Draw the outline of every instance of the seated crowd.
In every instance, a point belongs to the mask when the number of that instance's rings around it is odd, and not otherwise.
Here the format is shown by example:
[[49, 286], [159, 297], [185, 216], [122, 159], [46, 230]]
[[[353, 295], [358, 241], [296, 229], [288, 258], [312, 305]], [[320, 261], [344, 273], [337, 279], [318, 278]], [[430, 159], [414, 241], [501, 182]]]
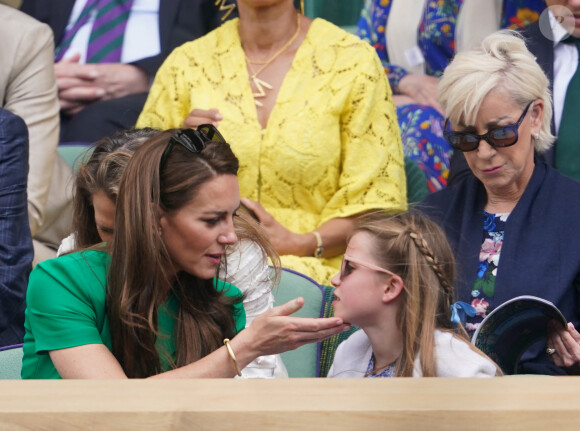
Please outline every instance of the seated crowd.
[[[399, 3], [365, 0], [357, 36], [320, 18], [309, 19], [295, 0], [177, 1], [169, 9], [165, 1], [84, 0], [47, 2], [22, 0], [21, 11], [0, 4], [0, 15], [9, 18], [11, 39], [16, 47], [34, 36], [45, 41], [26, 48], [35, 59], [3, 65], [0, 71], [0, 168], [3, 250], [0, 265], [0, 346], [23, 344], [22, 378], [105, 378], [288, 377], [280, 354], [309, 343], [341, 339], [327, 377], [489, 377], [510, 374], [469, 341], [485, 317], [504, 301], [525, 294], [551, 300], [569, 321], [567, 328], [551, 323], [542, 342], [534, 344], [519, 360], [515, 374], [577, 374], [580, 370], [580, 297], [580, 257], [575, 206], [580, 204], [570, 121], [578, 49], [565, 41], [580, 38], [580, 30], [560, 19], [564, 9], [580, 17], [580, 7], [567, 0], [503, 0], [483, 8], [473, 0], [426, 3], [421, 15]], [[334, 290], [334, 300], [325, 318], [292, 317], [305, 303], [302, 297], [274, 307], [274, 291], [282, 267], [290, 268]], [[415, 206], [407, 202], [406, 163], [418, 164], [432, 193]], [[72, 167], [56, 150], [74, 142], [87, 148]], [[540, 38], [549, 39], [550, 60], [542, 61], [530, 47]], [[576, 62], [563, 78], [556, 64], [571, 58]], [[15, 47], [0, 48], [0, 59], [9, 58]]]

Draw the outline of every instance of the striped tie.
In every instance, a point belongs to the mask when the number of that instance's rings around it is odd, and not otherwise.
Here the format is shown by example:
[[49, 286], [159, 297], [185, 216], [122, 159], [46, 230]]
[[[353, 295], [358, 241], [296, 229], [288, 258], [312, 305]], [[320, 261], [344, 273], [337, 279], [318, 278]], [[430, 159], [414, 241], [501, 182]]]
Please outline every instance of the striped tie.
[[112, 63], [119, 62], [121, 59], [123, 40], [127, 21], [130, 13], [133, 0], [98, 0], [98, 12], [90, 36], [86, 62], [89, 63]]
[[93, 13], [98, 5], [100, 0], [88, 0], [84, 8], [74, 24], [71, 28], [66, 31], [63, 37], [60, 42], [56, 48], [55, 53], [55, 61], [57, 62], [63, 59], [63, 58], [80, 28], [87, 24], [93, 14]]

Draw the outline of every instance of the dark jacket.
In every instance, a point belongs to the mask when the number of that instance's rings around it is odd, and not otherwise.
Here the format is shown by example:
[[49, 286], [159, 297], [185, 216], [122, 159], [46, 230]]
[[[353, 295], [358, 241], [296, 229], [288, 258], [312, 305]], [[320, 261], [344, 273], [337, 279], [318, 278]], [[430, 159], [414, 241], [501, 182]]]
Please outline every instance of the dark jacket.
[[28, 152], [28, 133], [26, 125], [22, 119], [6, 110], [0, 108], [0, 347], [15, 344], [22, 343], [24, 332], [24, 316], [26, 289], [34, 255], [28, 219], [27, 196]]
[[[495, 285], [494, 301], [496, 305], [519, 295], [532, 295], [544, 298], [555, 304], [562, 312], [566, 318], [577, 326], [580, 321], [580, 184], [542, 162], [537, 162], [531, 180], [519, 201], [507, 220]], [[471, 292], [477, 274], [480, 251], [483, 239], [483, 210], [486, 200], [486, 193], [482, 183], [472, 175], [453, 186], [428, 196], [420, 203], [420, 209], [443, 227], [452, 246], [456, 258], [458, 277], [455, 286], [457, 300], [471, 302]], [[554, 374], [562, 373], [562, 369], [552, 366], [547, 360], [543, 343], [520, 360], [520, 372]]]

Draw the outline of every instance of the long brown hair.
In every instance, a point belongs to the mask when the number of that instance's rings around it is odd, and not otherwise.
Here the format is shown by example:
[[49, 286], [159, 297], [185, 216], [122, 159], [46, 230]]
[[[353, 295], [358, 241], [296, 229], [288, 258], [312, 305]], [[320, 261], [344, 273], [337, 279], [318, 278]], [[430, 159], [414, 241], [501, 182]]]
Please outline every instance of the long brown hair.
[[227, 143], [209, 142], [201, 152], [194, 154], [175, 144], [160, 171], [161, 157], [175, 131], [170, 130], [153, 137], [138, 149], [128, 163], [122, 178], [117, 200], [111, 264], [108, 274], [107, 305], [114, 354], [129, 377], [147, 377], [161, 372], [161, 359], [155, 348], [155, 341], [158, 336], [158, 308], [174, 294], [179, 303], [175, 332], [177, 359], [172, 361], [167, 351], [160, 354], [173, 367], [179, 367], [200, 359], [219, 347], [223, 339], [235, 335], [233, 304], [242, 299], [228, 297], [214, 288], [213, 280], [204, 280], [182, 272], [174, 284], [168, 270], [172, 265], [158, 226], [160, 210], [171, 213], [178, 210], [191, 201], [203, 184], [219, 175], [237, 174], [238, 162]]
[[134, 152], [143, 142], [161, 132], [151, 128], [133, 129], [119, 131], [113, 136], [104, 138], [96, 142], [95, 146], [89, 150], [91, 154], [87, 161], [79, 166], [75, 181], [75, 188], [73, 200], [73, 231], [75, 235], [75, 249], [81, 249], [86, 248], [102, 242], [96, 227], [92, 197], [95, 193], [102, 191], [114, 203], [116, 203], [121, 175]]
[[420, 366], [424, 377], [436, 377], [436, 364], [434, 354], [434, 334], [436, 329], [451, 332], [455, 336], [464, 341], [475, 351], [486, 356], [470, 344], [465, 330], [460, 324], [456, 327], [451, 321], [451, 306], [454, 301], [454, 286], [455, 266], [453, 252], [442, 229], [428, 218], [417, 211], [401, 213], [394, 216], [381, 211], [376, 211], [361, 217], [353, 232], [366, 231], [375, 237], [371, 247], [379, 265], [392, 271], [402, 278], [404, 285], [402, 293], [402, 304], [397, 316], [397, 323], [403, 335], [403, 352], [397, 363], [397, 376], [412, 377], [415, 359], [420, 352]]

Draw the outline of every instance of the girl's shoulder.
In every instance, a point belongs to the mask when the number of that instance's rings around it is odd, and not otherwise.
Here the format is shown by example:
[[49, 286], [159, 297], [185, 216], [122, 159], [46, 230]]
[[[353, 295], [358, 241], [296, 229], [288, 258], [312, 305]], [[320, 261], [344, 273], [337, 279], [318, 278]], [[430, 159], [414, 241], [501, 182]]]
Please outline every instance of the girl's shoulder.
[[496, 375], [497, 371], [496, 365], [488, 358], [476, 349], [467, 341], [448, 331], [436, 330], [434, 336], [435, 349], [434, 352], [438, 377], [492, 377]]

